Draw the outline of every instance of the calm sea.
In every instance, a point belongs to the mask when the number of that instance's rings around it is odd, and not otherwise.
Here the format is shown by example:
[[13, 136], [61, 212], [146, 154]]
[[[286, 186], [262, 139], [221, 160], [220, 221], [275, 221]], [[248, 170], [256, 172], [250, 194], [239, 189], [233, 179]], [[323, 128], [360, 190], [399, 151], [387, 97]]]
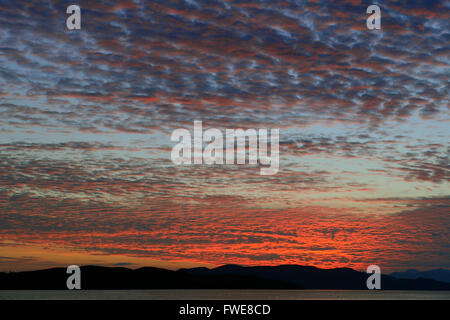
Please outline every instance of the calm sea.
[[359, 290], [0, 290], [0, 300], [450, 300], [450, 291], [413, 291]]

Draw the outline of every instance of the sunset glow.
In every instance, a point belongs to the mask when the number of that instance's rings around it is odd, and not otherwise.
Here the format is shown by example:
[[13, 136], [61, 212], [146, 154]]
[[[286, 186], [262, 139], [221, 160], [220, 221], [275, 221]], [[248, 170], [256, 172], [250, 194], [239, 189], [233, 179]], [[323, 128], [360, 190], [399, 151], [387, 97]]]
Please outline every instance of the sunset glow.
[[[380, 265], [383, 272], [410, 269], [450, 268], [449, 138], [450, 134], [449, 93], [450, 78], [449, 55], [450, 8], [441, 1], [391, 1], [382, 4], [382, 30], [366, 30], [366, 1], [194, 1], [79, 1], [82, 9], [82, 30], [66, 30], [65, 1], [0, 1], [0, 271], [31, 270], [68, 264], [174, 268], [230, 264], [257, 265], [301, 264], [326, 268], [348, 267], [363, 271], [370, 264]], [[260, 175], [259, 165], [175, 165], [171, 160], [171, 133], [178, 128], [192, 129], [194, 121], [203, 121], [203, 128], [279, 128], [279, 171], [271, 176]]]

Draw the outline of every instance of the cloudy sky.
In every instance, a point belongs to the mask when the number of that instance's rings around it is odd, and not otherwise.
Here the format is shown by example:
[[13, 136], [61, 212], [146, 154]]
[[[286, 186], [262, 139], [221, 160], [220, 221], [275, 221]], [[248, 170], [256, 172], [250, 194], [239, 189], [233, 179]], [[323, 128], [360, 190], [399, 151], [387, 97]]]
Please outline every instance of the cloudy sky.
[[[172, 268], [200, 265], [213, 266], [229, 263], [252, 265], [295, 264], [363, 269], [376, 263], [384, 270], [450, 268], [449, 120], [450, 50], [450, 3], [442, 1], [289, 1], [163, 0], [77, 1], [81, 9], [81, 30], [66, 30], [66, 9], [73, 1], [0, 1], [0, 270], [23, 270], [73, 264], [126, 265], [132, 267], [148, 265]], [[274, 176], [261, 176], [256, 165], [174, 165], [170, 159], [172, 131], [177, 128], [193, 129], [193, 120], [202, 120], [204, 128], [280, 128], [280, 171]], [[366, 8], [371, 4], [380, 4], [382, 30], [368, 30]]]

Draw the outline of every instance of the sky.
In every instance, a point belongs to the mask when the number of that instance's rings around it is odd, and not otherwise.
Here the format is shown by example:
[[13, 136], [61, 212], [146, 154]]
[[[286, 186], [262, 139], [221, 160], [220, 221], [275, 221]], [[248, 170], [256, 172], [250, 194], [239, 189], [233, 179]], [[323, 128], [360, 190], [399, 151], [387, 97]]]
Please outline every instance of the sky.
[[[235, 1], [217, 0], [153, 1], [129, 0], [107, 1], [0, 1], [0, 271], [28, 270], [59, 266], [92, 264], [129, 267], [154, 266], [172, 269], [197, 266], [213, 267], [225, 264], [260, 265], [299, 264], [325, 268], [346, 267], [362, 270], [375, 263], [385, 272], [409, 269], [450, 268], [450, 219], [449, 166], [450, 1]], [[171, 133], [178, 128], [192, 130], [195, 119], [203, 122], [203, 128], [280, 128], [280, 161], [278, 174], [262, 177], [257, 165], [175, 165], [171, 160]], [[366, 29], [366, 8], [373, 3], [381, 7], [381, 30]], [[81, 30], [66, 29], [66, 7], [77, 3], [81, 9]]]

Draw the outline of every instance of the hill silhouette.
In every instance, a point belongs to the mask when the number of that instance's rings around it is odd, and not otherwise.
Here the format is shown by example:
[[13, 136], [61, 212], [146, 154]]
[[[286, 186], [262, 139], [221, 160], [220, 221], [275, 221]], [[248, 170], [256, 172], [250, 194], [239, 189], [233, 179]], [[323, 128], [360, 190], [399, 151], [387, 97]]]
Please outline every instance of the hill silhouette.
[[[347, 289], [360, 290], [367, 289], [366, 285], [366, 281], [369, 276], [367, 273], [354, 270], [349, 268], [322, 269], [317, 267], [293, 265], [267, 266], [245, 267], [237, 265], [226, 265], [212, 269], [203, 268], [183, 269], [179, 270], [192, 275], [239, 275], [243, 276], [252, 275], [266, 279], [284, 281], [291, 283], [300, 285], [306, 289]], [[386, 275], [381, 275], [381, 288], [388, 290], [450, 290], [450, 283], [446, 283], [430, 279], [425, 279], [421, 278], [415, 279], [401, 279]]]
[[[194, 275], [187, 272], [169, 270], [151, 267], [144, 267], [135, 270], [121, 267], [85, 266], [81, 267], [81, 288], [84, 289], [246, 289], [250, 288], [255, 289], [301, 289], [300, 285], [280, 280], [265, 279], [252, 275], [236, 275], [222, 274], [202, 276], [203, 275]], [[66, 268], [53, 268], [51, 269], [24, 272], [4, 273], [0, 273], [0, 289], [67, 289], [66, 284], [66, 280], [70, 275], [66, 273]]]
[[410, 279], [416, 279], [421, 278], [432, 279], [438, 281], [450, 283], [450, 270], [442, 269], [435, 269], [424, 271], [419, 271], [414, 269], [410, 269], [402, 272], [394, 272], [390, 274], [392, 276], [397, 278]]
[[[120, 267], [81, 266], [81, 289], [87, 289], [355, 289], [367, 290], [366, 281], [369, 275], [349, 268], [321, 269], [316, 267], [293, 265], [267, 266], [246, 267], [237, 265], [226, 265], [212, 269], [200, 268], [182, 269], [175, 271], [151, 267], [145, 267], [137, 269], [131, 269]], [[69, 276], [64, 268], [54, 268], [43, 270], [7, 273], [0, 273], [0, 289], [67, 289], [66, 280]], [[450, 284], [430, 279], [401, 279], [386, 275], [381, 275], [381, 289], [392, 290], [450, 290]]]

